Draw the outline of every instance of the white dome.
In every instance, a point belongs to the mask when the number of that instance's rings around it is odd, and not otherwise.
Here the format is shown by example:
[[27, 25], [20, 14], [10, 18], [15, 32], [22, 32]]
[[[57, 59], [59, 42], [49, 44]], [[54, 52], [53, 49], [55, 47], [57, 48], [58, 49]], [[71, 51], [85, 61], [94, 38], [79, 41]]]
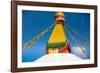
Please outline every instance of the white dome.
[[58, 53], [54, 54], [48, 54], [41, 57], [34, 62], [57, 62], [62, 61], [60, 62], [65, 61], [70, 61], [83, 60], [81, 58], [73, 54], [69, 53]]

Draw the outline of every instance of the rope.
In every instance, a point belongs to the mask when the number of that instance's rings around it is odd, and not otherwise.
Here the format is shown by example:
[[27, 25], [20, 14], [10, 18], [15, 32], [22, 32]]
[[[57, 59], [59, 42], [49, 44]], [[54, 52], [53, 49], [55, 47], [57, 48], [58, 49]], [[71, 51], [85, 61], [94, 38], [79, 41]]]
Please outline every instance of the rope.
[[75, 39], [69, 30], [65, 28], [65, 31], [66, 29], [69, 35], [72, 39], [76, 45], [77, 46], [79, 47], [83, 54], [84, 52], [85, 54], [85, 51], [82, 47], [81, 49], [80, 43], [79, 45], [76, 39]]
[[71, 31], [75, 33], [81, 41], [83, 41], [86, 45], [90, 46], [90, 42], [86, 40], [79, 34], [73, 29], [71, 28], [67, 25], [68, 26], [64, 26], [67, 28]]
[[32, 40], [28, 40], [30, 41], [24, 43], [22, 47], [23, 49], [27, 48], [31, 48], [31, 46], [43, 36], [48, 30], [54, 26], [54, 24], [50, 25], [49, 27], [39, 34], [34, 38]]

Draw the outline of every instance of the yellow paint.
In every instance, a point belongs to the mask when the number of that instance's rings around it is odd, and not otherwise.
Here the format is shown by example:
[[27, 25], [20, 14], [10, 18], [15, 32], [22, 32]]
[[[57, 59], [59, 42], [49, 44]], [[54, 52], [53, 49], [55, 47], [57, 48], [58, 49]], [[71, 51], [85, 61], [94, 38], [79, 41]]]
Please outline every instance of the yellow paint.
[[67, 39], [66, 38], [65, 32], [62, 24], [56, 24], [53, 30], [49, 39], [48, 43], [57, 43], [66, 42]]

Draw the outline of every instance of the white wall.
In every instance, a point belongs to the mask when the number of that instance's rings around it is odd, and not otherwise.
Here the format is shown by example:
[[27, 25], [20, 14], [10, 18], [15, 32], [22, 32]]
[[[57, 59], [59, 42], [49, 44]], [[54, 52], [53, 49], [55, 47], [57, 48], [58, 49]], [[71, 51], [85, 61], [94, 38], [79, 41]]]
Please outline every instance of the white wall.
[[[10, 23], [11, 19], [11, 10], [10, 12], [11, 7], [10, 9], [11, 5], [10, 0], [0, 0], [0, 73], [10, 73], [10, 62], [11, 56], [10, 58], [11, 51], [10, 53], [11, 47], [10, 49], [11, 45], [10, 47], [11, 43], [11, 41], [10, 36], [11, 38], [10, 34], [11, 36], [11, 21]], [[100, 72], [100, 68], [100, 62], [97, 63], [99, 64], [98, 66], [99, 66], [98, 68], [87, 68], [77, 69], [59, 70], [45, 71], [31, 72], [34, 73], [98, 73]], [[100, 0], [32, 0], [34, 1], [38, 1], [53, 2], [58, 2], [65, 3], [80, 4], [87, 4], [98, 5], [98, 9], [100, 9]], [[100, 56], [100, 45], [99, 44], [98, 53], [99, 53], [98, 56]], [[98, 19], [100, 19], [100, 14], [98, 14]], [[100, 38], [100, 33], [98, 33], [98, 38], [99, 36]], [[98, 10], [98, 13], [100, 13], [100, 10]], [[99, 57], [98, 61], [100, 61], [100, 57]], [[98, 25], [98, 29], [100, 26], [100, 25]], [[100, 29], [97, 30], [100, 31]], [[98, 24], [100, 23], [99, 21]], [[99, 38], [97, 39], [100, 40]], [[99, 41], [98, 43], [100, 43]]]

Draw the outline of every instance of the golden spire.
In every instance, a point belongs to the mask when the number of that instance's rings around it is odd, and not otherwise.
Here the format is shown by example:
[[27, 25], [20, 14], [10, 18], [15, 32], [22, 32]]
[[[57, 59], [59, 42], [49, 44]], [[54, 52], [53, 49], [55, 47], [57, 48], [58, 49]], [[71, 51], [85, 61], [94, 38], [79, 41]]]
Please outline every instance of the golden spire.
[[55, 16], [56, 22], [56, 24], [53, 30], [52, 31], [51, 35], [48, 41], [48, 44], [62, 44], [66, 43], [67, 39], [65, 33], [63, 26], [64, 22], [64, 13], [60, 12], [57, 12]]

